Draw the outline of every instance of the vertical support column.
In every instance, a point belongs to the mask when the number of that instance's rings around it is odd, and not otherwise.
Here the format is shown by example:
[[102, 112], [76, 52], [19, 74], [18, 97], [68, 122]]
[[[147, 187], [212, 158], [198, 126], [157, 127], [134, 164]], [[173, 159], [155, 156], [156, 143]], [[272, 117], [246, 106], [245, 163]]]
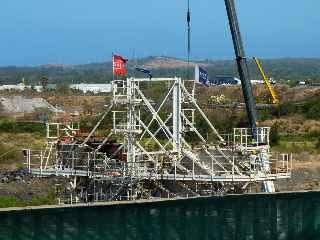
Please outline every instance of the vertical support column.
[[173, 144], [174, 150], [179, 152], [181, 148], [181, 132], [182, 128], [181, 113], [181, 78], [176, 78], [175, 84], [173, 90], [173, 132], [174, 142]]
[[136, 122], [135, 115], [135, 105], [134, 101], [135, 95], [134, 97], [135, 87], [134, 89], [135, 84], [134, 79], [128, 77], [127, 82], [127, 109], [128, 107], [127, 114], [127, 137], [126, 141], [127, 145], [127, 153], [128, 171], [132, 173], [134, 172], [135, 164], [134, 165], [135, 159], [135, 132], [134, 134], [135, 128], [135, 120]]
[[49, 125], [50, 124], [46, 123], [46, 138], [49, 138]]
[[[261, 149], [259, 155], [259, 159], [261, 163], [261, 168], [262, 172], [266, 175], [270, 173], [270, 167], [269, 150], [267, 145], [266, 147]], [[264, 181], [263, 184], [263, 192], [265, 192], [270, 193], [275, 192], [275, 188], [274, 183], [273, 181]]]
[[43, 152], [41, 149], [40, 158], [40, 173], [42, 176], [43, 162]]
[[181, 94], [182, 96], [181, 87], [181, 78], [175, 78], [175, 81], [173, 91], [173, 142], [173, 150], [177, 152], [177, 157], [174, 164], [174, 173], [176, 177], [176, 162], [180, 160], [181, 156], [181, 142], [182, 144], [181, 137], [182, 126], [181, 113]]
[[27, 156], [28, 166], [28, 170], [30, 174], [31, 172], [31, 151], [29, 148], [27, 151]]

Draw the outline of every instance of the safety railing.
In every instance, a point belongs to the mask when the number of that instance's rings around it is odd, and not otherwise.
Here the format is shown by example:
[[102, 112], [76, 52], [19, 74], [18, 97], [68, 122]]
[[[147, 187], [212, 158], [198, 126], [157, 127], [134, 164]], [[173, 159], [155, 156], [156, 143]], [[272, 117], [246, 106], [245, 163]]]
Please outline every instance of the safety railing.
[[127, 103], [127, 82], [123, 80], [114, 80], [112, 84], [113, 84], [113, 100], [115, 104], [119, 104]]
[[270, 141], [269, 134], [270, 136], [270, 127], [259, 127], [261, 128], [257, 128], [256, 137], [256, 138], [253, 137], [252, 130], [248, 128], [234, 128], [233, 135], [233, 145], [235, 146], [239, 146], [247, 148], [253, 146], [265, 145], [269, 145]]
[[46, 123], [46, 136], [48, 140], [56, 140], [60, 138], [63, 138], [73, 140], [74, 137], [79, 135], [80, 133], [80, 128], [79, 123], [75, 123], [71, 122], [67, 124], [55, 123]]
[[[127, 118], [128, 113], [125, 111], [113, 111], [113, 131], [116, 133], [121, 133], [129, 131], [136, 132], [140, 133], [142, 128], [141, 125], [137, 120], [133, 121], [132, 125], [129, 126], [128, 123]], [[138, 116], [140, 117], [140, 112], [137, 112]]]
[[292, 154], [281, 154], [275, 158], [272, 157], [267, 161], [257, 158], [254, 162], [247, 156], [238, 156], [240, 155], [229, 156], [214, 156], [214, 158], [200, 158], [190, 157], [188, 164], [180, 162], [173, 162], [169, 163], [175, 171], [167, 172], [169, 171], [161, 172], [161, 165], [164, 162], [147, 160], [147, 156], [140, 161], [132, 162], [127, 162], [115, 159], [111, 159], [104, 153], [85, 152], [73, 151], [57, 151], [53, 153], [50, 159], [46, 158], [45, 151], [31, 151], [26, 148], [25, 153], [25, 164], [29, 171], [35, 174], [42, 175], [50, 175], [54, 174], [59, 175], [89, 176], [90, 178], [101, 179], [114, 179], [126, 177], [130, 177], [136, 179], [158, 179], [162, 178], [167, 179], [183, 180], [222, 181], [236, 181], [240, 179], [250, 181], [284, 178], [290, 177], [292, 168]]

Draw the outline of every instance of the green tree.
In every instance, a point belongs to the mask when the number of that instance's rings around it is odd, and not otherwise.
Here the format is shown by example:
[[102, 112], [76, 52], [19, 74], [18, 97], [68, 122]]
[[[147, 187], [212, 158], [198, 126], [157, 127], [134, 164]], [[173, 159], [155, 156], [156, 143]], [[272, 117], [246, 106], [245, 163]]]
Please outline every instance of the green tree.
[[44, 91], [47, 90], [48, 82], [49, 84], [49, 78], [45, 76], [43, 76], [42, 78], [41, 76], [40, 82], [42, 86]]

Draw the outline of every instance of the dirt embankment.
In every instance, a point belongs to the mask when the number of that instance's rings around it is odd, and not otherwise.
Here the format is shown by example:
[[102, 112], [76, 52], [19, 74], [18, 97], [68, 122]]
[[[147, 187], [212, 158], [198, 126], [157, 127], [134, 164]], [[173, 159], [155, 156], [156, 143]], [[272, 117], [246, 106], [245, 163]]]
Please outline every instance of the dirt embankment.
[[320, 155], [314, 155], [314, 159], [309, 161], [294, 161], [293, 166], [292, 175], [291, 179], [287, 180], [279, 181], [276, 183], [276, 187], [277, 191], [290, 191], [313, 190], [320, 190]]
[[299, 135], [310, 134], [316, 132], [320, 132], [320, 121], [316, 120], [308, 119], [303, 118], [302, 116], [296, 115], [293, 117], [283, 117], [275, 119], [262, 121], [260, 124], [264, 126], [272, 126], [277, 125], [278, 129], [279, 132], [282, 133]]
[[0, 99], [0, 114], [5, 115], [11, 117], [21, 116], [33, 113], [47, 112], [60, 113], [66, 112], [66, 114], [75, 112], [84, 113], [99, 114], [105, 110], [105, 105], [109, 104], [111, 100], [111, 95], [104, 96], [92, 95], [78, 95], [80, 94], [75, 95], [71, 93], [67, 95], [61, 95], [50, 92], [41, 93], [31, 92], [24, 92], [20, 94], [14, 92], [10, 94], [10, 93], [1, 94]]
[[0, 106], [2, 110], [3, 111], [8, 114], [30, 113], [36, 112], [40, 109], [46, 109], [52, 112], [62, 112], [62, 111], [56, 108], [46, 101], [45, 99], [36, 97], [13, 96], [12, 96], [8, 97], [1, 97], [0, 100]]
[[48, 102], [54, 106], [58, 106], [66, 112], [72, 113], [77, 112], [84, 112], [101, 113], [104, 109], [105, 111], [105, 105], [109, 104], [112, 97], [108, 96], [50, 96], [45, 98]]

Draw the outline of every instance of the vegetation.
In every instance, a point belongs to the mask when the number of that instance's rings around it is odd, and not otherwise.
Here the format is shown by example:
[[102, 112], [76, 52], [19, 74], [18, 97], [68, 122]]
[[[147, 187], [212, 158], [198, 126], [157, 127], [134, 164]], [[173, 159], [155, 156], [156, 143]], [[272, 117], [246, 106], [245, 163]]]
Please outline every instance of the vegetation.
[[316, 100], [310, 100], [303, 102], [296, 103], [287, 101], [280, 104], [270, 112], [268, 113], [275, 117], [287, 116], [299, 114], [303, 115], [306, 119], [309, 119], [320, 120], [320, 103], [319, 99], [314, 99]]
[[[104, 105], [111, 100], [104, 97], [91, 96], [70, 90], [69, 84], [73, 82], [106, 82], [111, 80], [111, 63], [77, 66], [62, 66], [50, 67], [46, 66], [31, 68], [0, 68], [0, 83], [13, 83], [23, 77], [27, 79], [27, 84], [40, 82], [57, 83], [58, 90], [53, 93], [48, 91], [42, 94], [51, 104], [66, 107], [65, 109], [82, 109], [80, 123], [83, 133], [88, 132], [92, 129], [101, 117], [101, 112], [105, 109]], [[296, 97], [295, 91], [291, 91], [291, 97], [286, 96], [288, 89], [292, 90], [288, 85], [284, 87], [280, 86], [281, 90], [279, 96], [283, 98], [278, 106], [259, 111], [259, 120], [263, 126], [271, 126], [270, 142], [274, 149], [285, 152], [316, 154], [320, 154], [320, 103], [319, 94], [309, 98], [308, 93], [303, 93], [302, 100], [292, 100], [292, 96]], [[4, 115], [0, 117], [0, 165], [2, 170], [13, 166], [22, 167], [22, 159], [21, 148], [40, 149], [45, 143], [45, 125], [40, 122], [28, 122], [25, 114], [21, 121], [10, 118]], [[221, 134], [230, 134], [233, 127], [248, 127], [246, 111], [239, 109], [210, 109], [206, 108], [210, 96], [223, 93], [230, 102], [243, 102], [240, 87], [200, 88], [197, 96], [199, 105], [204, 109], [209, 119]], [[290, 60], [264, 61], [264, 66], [269, 71], [268, 75], [278, 79], [296, 79], [292, 83], [300, 79], [310, 78], [316, 80], [320, 75], [320, 70], [309, 71], [316, 65], [320, 64], [320, 60]], [[29, 200], [17, 197], [19, 195], [5, 196], [0, 196], [0, 207], [17, 207], [56, 204], [55, 193], [45, 191]], [[218, 62], [206, 61], [210, 75], [236, 75], [236, 69], [233, 61], [222, 61]], [[154, 100], [153, 104], [157, 105], [164, 96], [170, 85], [158, 84], [153, 84], [152, 89], [148, 83], [141, 84], [147, 97]], [[176, 75], [184, 77], [192, 74], [192, 69], [181, 68], [159, 69], [152, 70], [154, 76], [172, 76]], [[199, 113], [196, 117], [196, 127], [205, 138], [212, 142], [217, 140], [214, 134], [208, 134], [208, 125]], [[109, 114], [101, 124], [96, 136], [106, 136], [112, 127], [111, 113]], [[260, 103], [265, 103], [268, 97], [264, 91], [254, 86], [256, 100]], [[141, 143], [149, 150], [158, 149], [155, 141], [150, 138]], [[190, 132], [185, 135], [187, 140], [194, 141], [194, 147], [199, 139], [194, 132]], [[249, 63], [253, 78], [259, 78], [253, 64]], [[166, 138], [162, 131], [158, 135], [160, 143], [164, 143]], [[143, 110], [140, 115], [145, 119], [152, 119]], [[150, 127], [154, 131], [159, 127], [154, 123]], [[39, 112], [44, 113], [51, 117], [49, 113], [39, 109]], [[161, 119], [166, 119], [167, 115], [163, 114]], [[144, 61], [140, 61], [138, 65], [143, 65]], [[21, 94], [31, 94], [26, 91]]]
[[56, 93], [58, 93], [60, 95], [69, 95], [71, 92], [70, 86], [68, 84], [64, 83], [62, 84], [58, 84], [57, 86]]
[[0, 117], [0, 132], [5, 133], [32, 133], [44, 136], [45, 132], [45, 125], [42, 123], [19, 122], [16, 121], [5, 117], [4, 117]]
[[17, 166], [21, 166], [22, 162], [22, 155], [21, 150], [25, 148], [30, 149], [28, 148], [41, 149], [45, 144], [45, 138], [40, 136], [36, 134], [28, 133], [0, 133], [0, 164], [16, 164]]
[[[317, 149], [320, 149], [320, 136], [319, 135], [315, 146]], [[319, 134], [320, 135], [320, 134]]]
[[270, 144], [271, 146], [275, 146], [279, 144], [280, 143], [280, 139], [279, 128], [277, 124], [275, 124], [271, 127], [270, 134]]
[[14, 163], [20, 165], [22, 164], [21, 157], [21, 150], [24, 148], [31, 148], [29, 147], [41, 148], [44, 144], [45, 129], [45, 125], [41, 123], [19, 122], [5, 117], [1, 117], [0, 120], [0, 163]]
[[[25, 78], [28, 84], [48, 84], [55, 83], [60, 84], [88, 82], [103, 83], [112, 81], [112, 62], [106, 62], [104, 63], [97, 63], [82, 65], [48, 65], [33, 67], [17, 67], [13, 66], [0, 68], [0, 84], [15, 84], [21, 82], [22, 78]], [[268, 75], [280, 81], [285, 80], [293, 80], [289, 83], [293, 85], [299, 80], [319, 81], [320, 77], [320, 59], [279, 59], [275, 60], [263, 60], [264, 67], [267, 71]], [[211, 77], [218, 75], [229, 75], [238, 76], [234, 61], [215, 61], [207, 60], [198, 63], [204, 64], [208, 72]], [[184, 78], [189, 78], [193, 76], [193, 68], [179, 67], [173, 66], [169, 68], [162, 68], [160, 66], [151, 70], [154, 77], [160, 76], [165, 77], [180, 76]], [[142, 75], [133, 71], [136, 64], [142, 66], [155, 59], [151, 57], [148, 58], [140, 59], [133, 61], [129, 61], [128, 66], [129, 74], [138, 76]], [[251, 76], [254, 80], [260, 78], [257, 68], [253, 61], [249, 61], [248, 65], [250, 70]], [[46, 79], [44, 80], [44, 75]]]
[[17, 207], [35, 206], [46, 205], [53, 205], [58, 203], [54, 193], [54, 191], [50, 191], [48, 194], [40, 196], [35, 197], [30, 200], [24, 200], [19, 198], [15, 196], [0, 196], [0, 208]]

